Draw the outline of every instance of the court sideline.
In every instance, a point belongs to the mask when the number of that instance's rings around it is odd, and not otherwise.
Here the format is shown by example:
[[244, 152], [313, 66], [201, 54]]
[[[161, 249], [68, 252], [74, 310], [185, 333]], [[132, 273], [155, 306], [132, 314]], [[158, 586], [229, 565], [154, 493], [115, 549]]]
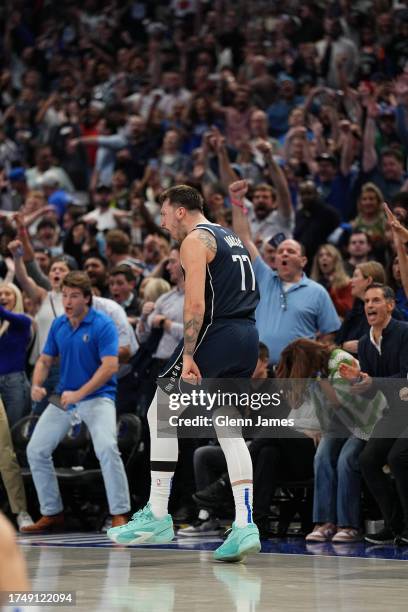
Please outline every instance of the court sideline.
[[246, 564], [232, 565], [212, 562], [211, 551], [220, 543], [217, 538], [184, 539], [167, 546], [121, 548], [112, 544], [103, 534], [77, 534], [18, 537], [27, 560], [33, 591], [76, 591], [76, 607], [47, 607], [46, 610], [57, 610], [131, 612], [174, 612], [216, 610], [244, 612], [265, 611], [302, 611], [383, 612], [392, 605], [393, 612], [406, 610], [408, 597], [407, 574], [408, 548], [380, 547], [367, 547], [363, 544], [334, 547], [330, 544], [307, 546], [298, 539], [267, 541], [263, 546], [263, 553], [249, 558]]

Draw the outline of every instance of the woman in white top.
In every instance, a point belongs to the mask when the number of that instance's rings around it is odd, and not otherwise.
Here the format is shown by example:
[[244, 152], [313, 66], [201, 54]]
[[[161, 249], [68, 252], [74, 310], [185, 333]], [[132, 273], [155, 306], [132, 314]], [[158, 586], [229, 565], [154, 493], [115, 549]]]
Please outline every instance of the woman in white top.
[[[30, 359], [30, 363], [35, 363], [40, 354], [47, 338], [49, 330], [54, 319], [64, 313], [62, 302], [61, 284], [66, 275], [70, 272], [70, 268], [66, 261], [58, 257], [53, 260], [48, 275], [51, 287], [50, 292], [38, 285], [28, 274], [23, 258], [23, 251], [22, 244], [18, 239], [9, 243], [8, 247], [13, 256], [15, 264], [15, 275], [22, 290], [35, 302], [40, 305], [35, 320], [37, 332], [32, 353]], [[53, 392], [58, 381], [59, 375], [59, 365], [53, 365], [44, 385], [48, 392], [47, 396]], [[32, 411], [36, 414], [41, 414], [48, 402], [47, 397], [40, 402], [33, 402]]]

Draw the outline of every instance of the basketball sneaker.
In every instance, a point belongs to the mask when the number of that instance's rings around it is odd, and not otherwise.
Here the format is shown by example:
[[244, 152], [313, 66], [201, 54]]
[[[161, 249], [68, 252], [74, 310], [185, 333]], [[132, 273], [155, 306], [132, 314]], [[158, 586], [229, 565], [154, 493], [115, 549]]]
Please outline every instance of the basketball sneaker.
[[389, 527], [384, 527], [381, 531], [375, 534], [369, 534], [364, 537], [365, 541], [375, 544], [393, 544], [396, 537], [396, 535]]
[[261, 546], [258, 528], [254, 523], [250, 523], [244, 527], [237, 527], [235, 523], [233, 523], [230, 533], [224, 543], [214, 551], [213, 556], [214, 560], [229, 562], [238, 562], [243, 560], [245, 556], [254, 553], [260, 552]]
[[174, 537], [173, 521], [170, 513], [160, 519], [155, 517], [151, 510], [149, 502], [144, 508], [135, 513], [127, 524], [109, 529], [106, 534], [111, 540], [119, 544], [127, 545], [144, 544], [166, 544], [172, 541]]

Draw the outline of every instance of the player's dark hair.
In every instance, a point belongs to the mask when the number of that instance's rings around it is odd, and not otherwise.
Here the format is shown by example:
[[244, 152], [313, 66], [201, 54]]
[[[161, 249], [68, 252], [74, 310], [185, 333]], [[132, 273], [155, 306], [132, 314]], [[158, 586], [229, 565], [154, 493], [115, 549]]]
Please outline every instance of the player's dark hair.
[[190, 211], [203, 211], [204, 202], [202, 197], [198, 190], [193, 187], [186, 185], [178, 185], [168, 189], [161, 193], [158, 199], [158, 203], [161, 205], [168, 199], [171, 205], [179, 207], [183, 207]]

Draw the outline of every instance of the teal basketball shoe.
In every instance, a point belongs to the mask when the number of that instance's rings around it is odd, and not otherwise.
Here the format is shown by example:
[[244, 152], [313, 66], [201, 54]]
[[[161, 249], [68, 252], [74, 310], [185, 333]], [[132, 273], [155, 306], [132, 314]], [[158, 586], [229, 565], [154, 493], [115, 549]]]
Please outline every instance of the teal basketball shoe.
[[144, 508], [135, 513], [127, 524], [109, 529], [106, 534], [111, 540], [119, 544], [127, 545], [142, 544], [165, 544], [169, 543], [173, 540], [174, 536], [173, 520], [169, 513], [164, 517], [159, 519], [155, 517], [151, 510], [149, 502]]
[[233, 522], [231, 530], [226, 540], [219, 548], [214, 551], [213, 556], [214, 560], [228, 562], [241, 562], [247, 555], [260, 552], [261, 546], [258, 528], [254, 523], [250, 523], [244, 527], [237, 527]]

